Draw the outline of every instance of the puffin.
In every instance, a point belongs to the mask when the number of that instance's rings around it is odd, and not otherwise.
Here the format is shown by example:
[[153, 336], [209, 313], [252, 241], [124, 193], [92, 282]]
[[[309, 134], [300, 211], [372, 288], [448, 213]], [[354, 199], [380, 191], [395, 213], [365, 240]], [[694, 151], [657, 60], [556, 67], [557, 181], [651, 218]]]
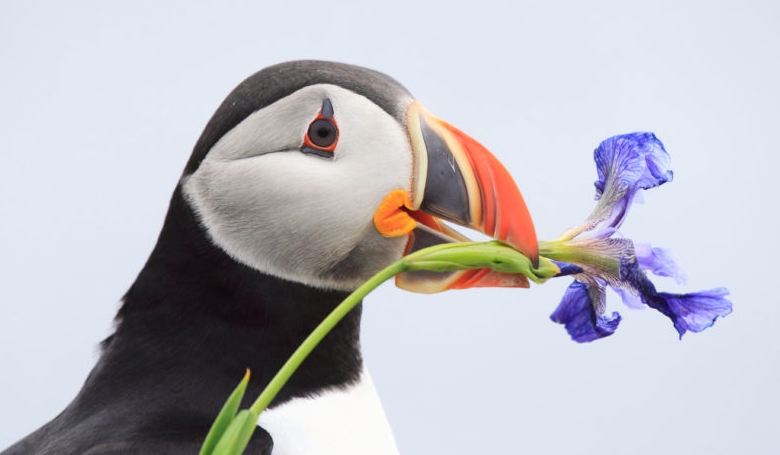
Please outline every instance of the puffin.
[[[469, 228], [512, 246], [534, 260], [538, 258], [537, 239], [528, 209], [514, 180], [496, 157], [470, 136], [428, 112], [402, 85], [383, 73], [350, 64], [311, 60], [286, 62], [265, 68], [242, 81], [217, 108], [195, 145], [174, 190], [161, 232], [150, 256], [119, 304], [113, 333], [101, 343], [100, 357], [75, 398], [58, 416], [7, 449], [0, 455], [42, 455], [197, 454], [214, 418], [247, 369], [252, 373], [243, 407], [247, 407], [309, 333], [359, 285], [400, 257], [428, 246], [465, 240], [451, 225]], [[359, 349], [362, 303], [349, 313], [315, 349], [263, 413], [245, 454], [250, 455], [398, 454], [396, 443]], [[416, 293], [484, 286], [528, 286], [524, 278], [484, 269], [453, 272], [406, 272], [396, 277], [396, 286]]]

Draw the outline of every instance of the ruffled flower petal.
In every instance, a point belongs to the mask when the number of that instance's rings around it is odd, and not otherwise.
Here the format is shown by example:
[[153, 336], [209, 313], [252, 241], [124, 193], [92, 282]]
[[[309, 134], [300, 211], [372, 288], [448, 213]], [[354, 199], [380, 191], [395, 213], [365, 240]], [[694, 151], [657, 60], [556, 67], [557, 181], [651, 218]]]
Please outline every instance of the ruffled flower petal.
[[732, 312], [732, 303], [726, 297], [730, 292], [724, 288], [716, 288], [710, 290], [684, 294], [676, 294], [660, 292], [650, 296], [645, 296], [646, 302], [649, 306], [660, 311], [671, 319], [681, 338], [688, 331], [697, 333], [713, 325], [717, 317], [724, 317]]
[[635, 188], [648, 189], [673, 180], [673, 174], [669, 167], [671, 160], [661, 141], [651, 132], [636, 132], [628, 134], [614, 136], [603, 141], [594, 152], [594, 157], [597, 167], [598, 179], [594, 184], [597, 190], [597, 199], [602, 197], [605, 189], [612, 184], [622, 192]]
[[684, 284], [686, 280], [685, 274], [676, 261], [670, 250], [662, 248], [653, 247], [648, 243], [635, 243], [634, 248], [637, 262], [640, 268], [647, 270], [658, 276], [671, 277], [679, 284]]
[[622, 267], [621, 276], [632, 288], [636, 290], [644, 303], [650, 307], [659, 311], [671, 319], [681, 339], [687, 331], [700, 332], [713, 325], [717, 317], [724, 317], [732, 312], [732, 302], [724, 297], [729, 296], [729, 291], [725, 288], [716, 288], [711, 290], [680, 294], [658, 292], [653, 284], [638, 265], [627, 264]]
[[609, 316], [597, 313], [596, 309], [598, 305], [593, 302], [594, 293], [603, 295], [604, 289], [591, 286], [579, 281], [575, 280], [568, 288], [559, 305], [550, 317], [553, 321], [564, 325], [567, 331], [573, 340], [581, 343], [593, 341], [613, 334], [620, 322], [621, 316], [615, 311]]
[[626, 289], [616, 288], [611, 288], [621, 297], [622, 303], [629, 308], [637, 310], [640, 309], [645, 309], [646, 307], [640, 296]]
[[589, 219], [593, 221], [603, 222], [607, 226], [616, 228], [621, 225], [638, 190], [652, 188], [672, 180], [673, 174], [669, 168], [670, 158], [663, 145], [652, 132], [637, 132], [629, 134], [614, 136], [602, 142], [594, 152], [594, 158], [597, 167], [598, 179], [594, 184], [596, 188], [596, 198], [599, 203]]
[[594, 182], [598, 204], [588, 218], [582, 224], [567, 231], [561, 236], [561, 240], [569, 240], [582, 233], [597, 228], [596, 236], [609, 236], [615, 229], [620, 227], [635, 199], [640, 199], [639, 190], [652, 188], [673, 180], [673, 172], [669, 169], [670, 157], [660, 140], [651, 132], [637, 132], [628, 134], [614, 136], [603, 141], [594, 151], [594, 158], [597, 168], [598, 180]]

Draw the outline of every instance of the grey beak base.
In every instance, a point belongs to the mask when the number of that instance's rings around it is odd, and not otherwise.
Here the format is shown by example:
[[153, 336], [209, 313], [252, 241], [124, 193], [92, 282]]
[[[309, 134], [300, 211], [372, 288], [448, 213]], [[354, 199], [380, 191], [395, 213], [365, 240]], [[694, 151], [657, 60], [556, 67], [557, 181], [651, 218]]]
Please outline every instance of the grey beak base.
[[443, 139], [426, 121], [421, 115], [420, 124], [427, 155], [428, 163], [424, 194], [420, 209], [432, 215], [463, 225], [468, 225], [470, 220], [469, 213], [469, 201], [465, 181], [452, 153]]

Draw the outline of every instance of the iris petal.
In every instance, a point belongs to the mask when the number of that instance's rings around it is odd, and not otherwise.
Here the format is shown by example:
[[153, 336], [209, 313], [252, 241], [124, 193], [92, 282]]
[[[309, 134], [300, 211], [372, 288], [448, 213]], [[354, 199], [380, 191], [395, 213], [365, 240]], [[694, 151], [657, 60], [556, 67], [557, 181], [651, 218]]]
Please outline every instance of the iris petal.
[[730, 292], [725, 288], [716, 288], [711, 290], [682, 294], [659, 292], [638, 265], [624, 264], [621, 267], [621, 277], [636, 290], [645, 304], [659, 311], [671, 319], [681, 339], [687, 331], [700, 332], [713, 325], [717, 317], [724, 317], [732, 312], [732, 302], [725, 298]]
[[594, 151], [594, 159], [597, 169], [598, 178], [594, 183], [598, 203], [586, 221], [561, 235], [562, 240], [572, 239], [581, 233], [598, 228], [596, 236], [609, 236], [613, 231], [606, 231], [611, 228], [615, 229], [620, 227], [632, 203], [640, 198], [640, 190], [652, 188], [673, 180], [673, 172], [669, 169], [670, 157], [663, 145], [652, 132], [637, 132], [628, 134], [614, 136], [603, 141]]
[[674, 257], [668, 249], [653, 247], [648, 243], [635, 243], [634, 248], [637, 262], [640, 268], [647, 270], [658, 276], [671, 277], [679, 284], [685, 283], [686, 277], [684, 273], [677, 263]]
[[669, 169], [670, 157], [662, 143], [652, 132], [636, 132], [628, 134], [614, 136], [603, 141], [594, 152], [594, 157], [597, 167], [598, 179], [594, 184], [597, 190], [597, 198], [601, 197], [606, 189], [611, 184], [622, 190], [637, 189], [648, 189], [673, 180], [673, 172]]
[[612, 288], [621, 298], [622, 302], [629, 308], [634, 309], [643, 309], [647, 307], [642, 300], [641, 297], [626, 289], [616, 288]]
[[637, 132], [623, 135], [614, 136], [603, 141], [594, 152], [594, 158], [597, 167], [598, 179], [594, 184], [596, 188], [596, 199], [600, 201], [590, 218], [592, 221], [605, 222], [606, 226], [617, 228], [621, 225], [634, 198], [639, 190], [652, 188], [672, 180], [673, 174], [669, 168], [670, 158], [663, 145], [652, 132]]
[[647, 304], [670, 317], [681, 338], [687, 331], [700, 332], [713, 325], [717, 317], [724, 317], [732, 312], [732, 303], [726, 297], [730, 292], [724, 288], [716, 288], [710, 290], [684, 294], [674, 294], [662, 292], [648, 298]]
[[559, 305], [550, 317], [553, 321], [564, 325], [567, 331], [573, 340], [581, 343], [593, 341], [613, 334], [620, 322], [621, 318], [619, 314], [615, 312], [608, 316], [597, 313], [592, 297], [594, 292], [603, 294], [604, 289], [591, 286], [579, 281], [575, 280], [568, 288]]

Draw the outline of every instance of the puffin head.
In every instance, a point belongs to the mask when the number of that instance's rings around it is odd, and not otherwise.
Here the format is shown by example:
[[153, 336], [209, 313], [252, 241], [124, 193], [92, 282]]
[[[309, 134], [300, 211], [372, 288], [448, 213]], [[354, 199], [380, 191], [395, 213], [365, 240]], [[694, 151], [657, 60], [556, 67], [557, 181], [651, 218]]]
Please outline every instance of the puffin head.
[[[444, 221], [470, 228], [511, 245], [536, 261], [538, 248], [532, 220], [517, 186], [501, 163], [474, 139], [432, 115], [399, 84], [384, 74], [352, 65], [318, 61], [296, 61], [265, 68], [242, 82], [218, 108], [199, 140], [182, 176], [181, 190], [211, 241], [236, 261], [266, 274], [320, 288], [349, 291], [403, 255], [429, 245], [466, 239], [446, 225]], [[486, 271], [445, 273], [406, 273], [397, 278], [398, 286], [421, 293], [484, 285], [525, 286], [522, 279]]]

